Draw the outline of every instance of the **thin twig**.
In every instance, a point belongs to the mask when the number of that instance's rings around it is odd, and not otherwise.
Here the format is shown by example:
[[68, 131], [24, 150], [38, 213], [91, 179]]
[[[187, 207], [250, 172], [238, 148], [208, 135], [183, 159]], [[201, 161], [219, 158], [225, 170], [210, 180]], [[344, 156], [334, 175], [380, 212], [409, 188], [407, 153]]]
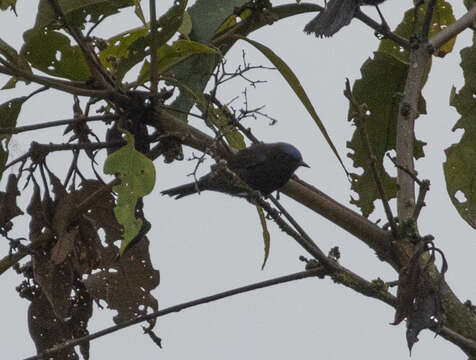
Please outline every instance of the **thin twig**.
[[391, 160], [395, 167], [405, 172], [419, 185], [419, 191], [417, 200], [414, 211], [412, 217], [415, 221], [417, 220], [423, 207], [425, 206], [425, 199], [426, 195], [430, 188], [430, 181], [426, 179], [422, 180], [418, 178], [416, 173], [410, 171], [404, 167], [399, 165], [396, 161], [396, 159], [392, 157], [387, 152], [387, 157]]
[[421, 34], [422, 34], [422, 40], [427, 42], [429, 33], [435, 7], [436, 3], [436, 0], [429, 0], [429, 1], [426, 12]]
[[325, 254], [317, 245], [308, 235], [304, 230], [279, 202], [272, 194], [269, 198], [296, 230], [297, 230], [301, 237], [299, 244], [305, 248], [308, 252], [331, 272], [337, 270], [336, 262], [328, 258]]
[[46, 358], [58, 352], [92, 340], [133, 325], [172, 313], [181, 311], [188, 308], [218, 300], [239, 294], [288, 282], [320, 275], [323, 270], [322, 268], [317, 268], [280, 277], [240, 287], [187, 302], [169, 307], [165, 309], [135, 318], [117, 325], [104, 329], [95, 333], [59, 344], [35, 356], [26, 358], [23, 360], [37, 360]]
[[150, 26], [151, 42], [150, 47], [151, 53], [150, 76], [151, 88], [152, 96], [154, 99], [157, 95], [158, 87], [158, 70], [157, 47], [157, 34], [158, 28], [156, 10], [156, 0], [149, 0], [150, 14]]
[[442, 46], [448, 41], [457, 35], [464, 30], [472, 26], [476, 18], [476, 6], [472, 5], [474, 6], [464, 15], [459, 19], [430, 38], [428, 42], [428, 47], [430, 53]]
[[66, 125], [76, 122], [82, 122], [107, 121], [119, 119], [117, 115], [107, 114], [106, 115], [94, 116], [81, 118], [80, 120], [76, 119], [67, 119], [48, 122], [31, 125], [17, 127], [15, 128], [0, 128], [0, 134], [16, 134], [24, 132], [42, 129], [59, 126]]
[[111, 90], [95, 90], [86, 88], [84, 83], [70, 82], [33, 74], [16, 67], [0, 58], [0, 62], [5, 66], [0, 66], [0, 73], [13, 76], [43, 85], [52, 88], [72, 94], [94, 97], [105, 99], [111, 95]]
[[91, 143], [61, 144], [41, 144], [34, 142], [32, 143], [29, 151], [25, 154], [7, 164], [4, 169], [6, 169], [20, 162], [21, 162], [35, 154], [40, 153], [45, 156], [50, 153], [58, 151], [81, 150], [96, 150], [100, 149], [111, 148], [127, 144], [125, 140], [119, 140], [117, 141], [107, 142]]
[[112, 90], [115, 82], [102, 65], [97, 55], [83, 35], [81, 31], [71, 25], [66, 21], [66, 17], [59, 4], [58, 0], [49, 0], [49, 2], [53, 8], [57, 17], [62, 23], [63, 26], [75, 40], [81, 49], [89, 69], [93, 77], [104, 86], [104, 88]]
[[418, 218], [422, 209], [426, 204], [425, 203], [425, 199], [426, 195], [430, 188], [430, 181], [426, 179], [421, 182], [418, 195], [417, 201], [412, 218], [416, 221]]
[[378, 33], [382, 34], [386, 38], [391, 40], [405, 49], [409, 49], [410, 47], [409, 41], [390, 31], [387, 27], [382, 24], [380, 24], [365, 14], [359, 9], [356, 12], [355, 17], [367, 25], [372, 28]]

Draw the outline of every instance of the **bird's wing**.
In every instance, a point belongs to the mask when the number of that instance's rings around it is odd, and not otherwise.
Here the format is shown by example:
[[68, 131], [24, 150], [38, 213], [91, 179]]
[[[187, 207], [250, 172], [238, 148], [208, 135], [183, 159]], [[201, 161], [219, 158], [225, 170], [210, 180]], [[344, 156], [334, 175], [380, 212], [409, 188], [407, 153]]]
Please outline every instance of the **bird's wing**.
[[256, 151], [255, 146], [251, 146], [251, 147], [241, 150], [238, 154], [231, 158], [228, 162], [229, 167], [233, 170], [248, 169], [263, 165], [267, 159], [266, 153], [258, 151]]

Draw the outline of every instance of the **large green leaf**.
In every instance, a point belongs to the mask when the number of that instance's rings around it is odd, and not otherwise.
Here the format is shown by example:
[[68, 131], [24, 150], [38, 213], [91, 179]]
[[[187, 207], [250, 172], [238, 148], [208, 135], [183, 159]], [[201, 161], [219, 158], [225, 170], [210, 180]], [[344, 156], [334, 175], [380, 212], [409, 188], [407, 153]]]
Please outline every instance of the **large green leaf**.
[[476, 229], [476, 101], [475, 97], [476, 87], [476, 36], [473, 36], [473, 45], [462, 50], [461, 53], [461, 66], [463, 70], [465, 84], [457, 94], [453, 88], [451, 105], [455, 107], [461, 117], [454, 126], [453, 131], [459, 129], [463, 129], [464, 133], [460, 141], [446, 149], [447, 160], [443, 165], [447, 188], [448, 193], [453, 204], [463, 219], [471, 226]]
[[309, 98], [296, 76], [288, 65], [268, 47], [255, 41], [243, 37], [239, 37], [246, 41], [258, 49], [262, 54], [266, 56], [271, 63], [275, 66], [288, 83], [315, 122], [331, 149], [333, 151], [344, 170], [347, 172], [341, 158], [327, 132], [324, 125], [317, 114]]
[[[189, 36], [191, 40], [205, 44], [209, 43], [215, 35], [216, 31], [223, 22], [226, 19], [234, 12], [235, 8], [240, 7], [250, 0], [197, 0], [194, 5], [189, 8], [188, 12], [192, 22], [192, 31]], [[196, 93], [203, 93], [206, 86], [215, 67], [218, 63], [220, 57], [214, 54], [195, 54], [173, 68], [169, 75], [174, 77], [180, 82], [186, 85]], [[188, 113], [194, 104], [194, 99], [187, 93], [181, 93], [173, 103], [171, 107], [181, 110], [184, 115], [176, 115], [184, 120], [188, 117], [184, 114]]]
[[[160, 75], [172, 69], [171, 68], [195, 54], [217, 54], [216, 50], [206, 45], [197, 42], [185, 40], [178, 40], [171, 45], [165, 44], [160, 47], [157, 52], [158, 61], [157, 65], [158, 69], [157, 70]], [[147, 81], [150, 74], [150, 63], [145, 61], [140, 73], [138, 83], [142, 84]]]
[[[396, 138], [396, 123], [400, 99], [408, 73], [408, 64], [384, 52], [376, 52], [373, 59], [368, 59], [361, 68], [362, 78], [356, 81], [353, 88], [353, 95], [358, 103], [367, 105], [370, 113], [366, 122], [366, 127], [372, 151], [376, 158], [376, 164], [387, 198], [395, 198], [397, 189], [396, 179], [388, 175], [383, 166], [383, 158], [386, 152], [395, 148]], [[373, 202], [380, 197], [370, 167], [370, 159], [357, 129], [347, 146], [352, 151], [348, 156], [353, 160], [355, 168], [362, 168], [364, 172], [360, 175], [352, 173], [352, 189], [359, 195], [359, 199], [352, 198], [351, 202], [360, 208], [364, 216], [368, 216], [374, 209]], [[423, 143], [416, 141], [415, 146], [415, 158], [423, 157]], [[420, 98], [419, 113], [425, 113], [425, 106], [423, 98]]]
[[[27, 99], [27, 97], [20, 97], [8, 101], [0, 105], [0, 128], [15, 128], [16, 126], [17, 119], [23, 104]], [[0, 134], [0, 180], [2, 176], [8, 157], [9, 152], [8, 149], [9, 142], [11, 138], [11, 134]]]
[[[68, 24], [74, 26], [80, 26], [87, 21], [92, 23], [96, 23], [102, 18], [119, 12], [119, 9], [124, 7], [136, 5], [134, 0], [58, 0], [58, 4], [62, 12], [66, 17]], [[46, 27], [53, 28], [61, 26], [57, 21], [55, 11], [51, 4], [51, 0], [40, 0], [36, 20], [34, 27], [38, 30], [42, 30]]]
[[[396, 135], [396, 123], [400, 99], [402, 95], [408, 71], [409, 52], [390, 40], [382, 40], [374, 58], [366, 61], [361, 69], [362, 79], [356, 81], [352, 92], [360, 104], [366, 103], [371, 113], [366, 123], [371, 148], [376, 158], [377, 171], [382, 181], [387, 198], [395, 198], [397, 189], [396, 179], [388, 175], [383, 166], [383, 158], [386, 152], [395, 149]], [[356, 129], [347, 147], [353, 151], [348, 155], [354, 162], [354, 167], [363, 169], [362, 175], [352, 174], [352, 189], [359, 195], [358, 199], [352, 198], [350, 202], [360, 207], [364, 216], [368, 216], [374, 209], [374, 200], [381, 198], [369, 167], [369, 160], [367, 152]], [[416, 17], [413, 6], [406, 14], [394, 33], [405, 38], [411, 38], [416, 31], [420, 31], [424, 20], [424, 9], [420, 8]], [[446, 25], [454, 21], [450, 5], [442, 0], [437, 0], [429, 36], [441, 31]], [[414, 157], [418, 158], [423, 156], [423, 142], [415, 141]], [[426, 113], [426, 103], [421, 95], [418, 106], [418, 112], [422, 114]], [[425, 82], [431, 67], [431, 61], [426, 69]], [[451, 47], [445, 47], [443, 51], [451, 51]]]
[[90, 77], [90, 73], [82, 52], [78, 46], [71, 46], [70, 39], [66, 36], [57, 31], [39, 31], [35, 28], [24, 32], [25, 43], [20, 53], [30, 62], [32, 66], [48, 74], [73, 80], [85, 81]]
[[124, 230], [123, 239], [121, 243], [121, 253], [126, 249], [128, 245], [138, 234], [142, 226], [142, 220], [135, 217], [135, 210], [138, 199], [150, 193], [155, 185], [155, 169], [152, 161], [143, 154], [136, 150], [134, 144], [134, 138], [132, 134], [125, 132], [127, 144], [109, 155], [104, 164], [104, 172], [107, 174], [115, 174], [120, 180], [120, 185], [114, 186], [113, 191], [117, 193], [118, 197], [117, 203], [114, 211], [117, 221], [123, 226]]
[[[136, 28], [115, 36], [105, 41], [108, 45], [105, 49], [100, 52], [99, 57], [101, 61], [109, 70], [114, 72], [117, 79], [120, 81], [131, 68], [143, 60], [146, 56], [150, 55], [151, 39], [151, 34], [147, 26]], [[157, 48], [159, 48], [172, 38], [176, 33], [182, 24], [185, 10], [187, 4], [187, 0], [177, 0], [175, 4], [158, 20], [158, 32], [155, 39]]]

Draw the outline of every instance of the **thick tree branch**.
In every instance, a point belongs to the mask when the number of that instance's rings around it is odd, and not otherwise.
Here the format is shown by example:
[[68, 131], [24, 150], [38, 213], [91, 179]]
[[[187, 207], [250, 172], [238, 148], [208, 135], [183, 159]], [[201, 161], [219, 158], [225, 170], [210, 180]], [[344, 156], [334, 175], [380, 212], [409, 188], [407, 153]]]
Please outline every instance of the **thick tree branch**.
[[414, 180], [407, 172], [414, 173], [414, 142], [415, 138], [414, 129], [414, 122], [418, 115], [418, 101], [423, 84], [425, 72], [431, 56], [426, 46], [420, 46], [410, 53], [408, 74], [404, 90], [404, 94], [400, 104], [397, 120], [396, 151], [396, 162], [402, 167], [406, 169], [398, 168], [397, 173], [397, 181], [399, 186], [399, 190], [397, 200], [397, 208], [400, 221], [405, 221], [411, 218], [414, 212], [415, 204], [415, 193]]
[[[326, 218], [363, 241], [372, 248], [383, 258], [387, 258], [386, 254], [390, 252], [391, 238], [391, 233], [382, 229], [364, 217], [336, 201], [311, 185], [295, 177], [295, 179], [288, 182], [281, 190], [285, 194]], [[214, 144], [214, 139], [208, 135], [178, 119], [164, 109], [157, 118], [158, 126], [164, 133], [178, 138], [183, 144], [205, 152]], [[218, 155], [226, 160], [230, 155], [226, 148], [218, 144], [216, 150]], [[391, 259], [387, 259], [391, 264]]]

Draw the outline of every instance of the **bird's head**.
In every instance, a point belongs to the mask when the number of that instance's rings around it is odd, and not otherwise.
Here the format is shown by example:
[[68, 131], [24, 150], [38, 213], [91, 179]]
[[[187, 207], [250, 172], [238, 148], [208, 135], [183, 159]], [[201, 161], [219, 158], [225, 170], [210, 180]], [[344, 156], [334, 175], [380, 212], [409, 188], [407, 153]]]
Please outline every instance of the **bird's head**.
[[277, 143], [277, 145], [282, 152], [286, 154], [290, 161], [291, 161], [296, 164], [296, 168], [300, 167], [301, 166], [305, 167], [310, 168], [310, 166], [304, 162], [302, 156], [300, 152], [297, 148], [290, 144], [286, 143]]

